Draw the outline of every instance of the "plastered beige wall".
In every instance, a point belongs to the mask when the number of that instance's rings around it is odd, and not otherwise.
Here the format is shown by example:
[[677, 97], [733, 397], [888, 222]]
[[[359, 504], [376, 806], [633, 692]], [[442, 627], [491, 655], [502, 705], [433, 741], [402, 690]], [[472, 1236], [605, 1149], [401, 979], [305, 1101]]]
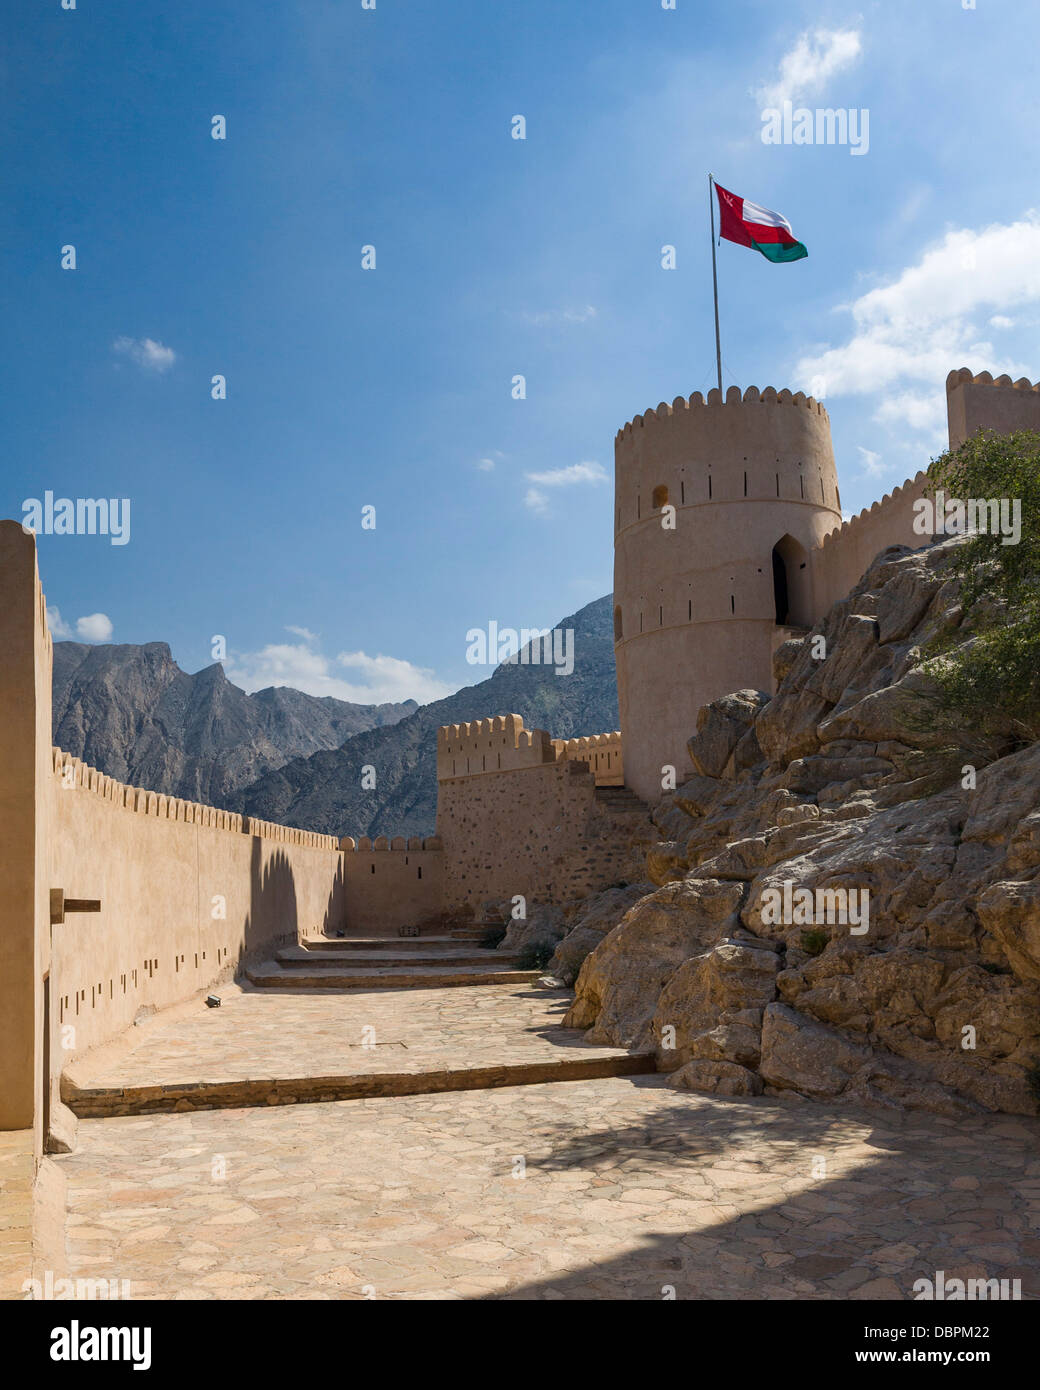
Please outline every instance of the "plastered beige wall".
[[389, 842], [386, 837], [356, 839], [347, 837], [339, 841], [344, 854], [346, 921], [350, 934], [395, 936], [400, 927], [419, 925], [443, 910], [443, 853], [438, 838], [396, 838]]
[[44, 981], [50, 965], [48, 943], [49, 903], [47, 874], [48, 832], [46, 806], [38, 801], [35, 789], [46, 782], [50, 759], [51, 681], [52, 646], [45, 622], [45, 602], [38, 576], [34, 538], [13, 521], [0, 521], [0, 1129], [34, 1129], [35, 1152], [42, 1152]]
[[[819, 403], [799, 392], [732, 388], [723, 400], [719, 392], [663, 404], [626, 424], [615, 440], [615, 649], [626, 783], [648, 802], [660, 799], [665, 767], [688, 768], [686, 745], [701, 705], [742, 686], [770, 689], [772, 632], [775, 625], [772, 549], [787, 536], [794, 557], [790, 565], [792, 594], [807, 609], [809, 554], [840, 521], [840, 502], [827, 413]], [[675, 508], [673, 528], [667, 525], [665, 506]]]
[[[46, 1098], [56, 1099], [58, 1077], [65, 1062], [122, 1031], [141, 1009], [157, 1009], [181, 1001], [231, 976], [239, 962], [307, 932], [343, 926], [346, 907], [343, 854], [334, 838], [257, 821], [117, 783], [51, 747], [51, 646], [33, 539], [15, 522], [0, 522], [0, 900], [0, 1129], [34, 1128], [36, 1152], [41, 1152]], [[66, 898], [101, 901], [100, 912], [68, 912], [64, 922], [51, 925], [50, 890], [62, 889]], [[44, 1033], [45, 999], [49, 996], [49, 1029]]]
[[437, 736], [437, 772], [438, 780], [481, 773], [505, 771], [542, 765], [556, 761], [557, 753], [550, 735], [544, 730], [526, 730], [522, 717], [516, 714], [507, 714], [455, 725], [441, 726]]
[[552, 740], [558, 760], [586, 762], [597, 786], [620, 786], [624, 784], [623, 746], [620, 730], [606, 733], [563, 740]]
[[949, 373], [946, 384], [950, 449], [954, 449], [980, 429], [1004, 433], [1025, 429], [1040, 431], [1040, 384], [1034, 384], [1024, 377], [1015, 382], [1007, 375], [995, 379], [986, 371], [974, 377], [969, 369], [963, 368]]
[[73, 913], [53, 928], [52, 1007], [63, 1062], [130, 1026], [139, 1009], [161, 1009], [231, 976], [243, 961], [267, 955], [275, 946], [343, 925], [346, 916], [343, 857], [334, 838], [277, 826], [122, 785], [54, 749], [53, 769], [46, 791], [50, 804], [50, 886], [62, 888], [66, 897], [101, 900], [101, 913]]
[[811, 564], [814, 622], [822, 618], [833, 604], [845, 596], [859, 581], [877, 554], [889, 546], [902, 545], [915, 549], [931, 543], [931, 534], [919, 534], [913, 530], [913, 504], [924, 495], [928, 480], [928, 474], [922, 471], [869, 508], [847, 521], [824, 538], [822, 545], [811, 555]]

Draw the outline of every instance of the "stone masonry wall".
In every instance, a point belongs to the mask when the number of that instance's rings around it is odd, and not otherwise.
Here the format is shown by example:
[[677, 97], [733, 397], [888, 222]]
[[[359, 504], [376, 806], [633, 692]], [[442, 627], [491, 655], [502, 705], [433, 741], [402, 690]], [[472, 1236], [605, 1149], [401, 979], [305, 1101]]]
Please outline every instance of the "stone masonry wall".
[[468, 906], [477, 910], [484, 901], [500, 901], [520, 894], [532, 901], [554, 904], [579, 898], [607, 887], [625, 877], [630, 853], [625, 825], [596, 795], [595, 777], [584, 762], [562, 761], [505, 772], [442, 780], [439, 785], [437, 832], [444, 848], [444, 898], [446, 908]]

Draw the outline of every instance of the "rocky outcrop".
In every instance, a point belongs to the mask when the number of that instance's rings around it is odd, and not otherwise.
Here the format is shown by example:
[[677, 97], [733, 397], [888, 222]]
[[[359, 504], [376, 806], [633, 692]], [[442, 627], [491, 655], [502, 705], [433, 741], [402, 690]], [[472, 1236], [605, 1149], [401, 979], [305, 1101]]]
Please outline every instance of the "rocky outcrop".
[[[925, 1108], [952, 1115], [978, 1110], [1036, 1113], [1040, 1072], [1040, 744], [1017, 746], [1011, 737], [984, 744], [941, 714], [921, 646], [938, 631], [969, 642], [972, 626], [947, 567], [955, 538], [913, 553], [899, 546], [880, 554], [857, 587], [807, 636], [784, 643], [777, 655], [777, 693], [771, 698], [745, 690], [705, 707], [690, 742], [691, 776], [654, 811], [663, 838], [647, 855], [647, 874], [657, 888], [630, 906], [582, 964], [568, 1021], [599, 1043], [657, 1048], [658, 1064], [675, 1086], [737, 1096], [773, 1091]], [[602, 905], [606, 919], [622, 905]]]
[[554, 947], [568, 931], [567, 912], [564, 906], [539, 904], [533, 906], [524, 918], [513, 920], [510, 915], [510, 903], [500, 905], [499, 913], [508, 924], [505, 935], [498, 948], [502, 952], [513, 953], [529, 949]]
[[625, 915], [627, 911], [651, 891], [652, 885], [647, 882], [623, 887], [615, 887], [582, 902], [566, 934], [557, 946], [547, 972], [568, 985], [573, 985], [586, 958]]

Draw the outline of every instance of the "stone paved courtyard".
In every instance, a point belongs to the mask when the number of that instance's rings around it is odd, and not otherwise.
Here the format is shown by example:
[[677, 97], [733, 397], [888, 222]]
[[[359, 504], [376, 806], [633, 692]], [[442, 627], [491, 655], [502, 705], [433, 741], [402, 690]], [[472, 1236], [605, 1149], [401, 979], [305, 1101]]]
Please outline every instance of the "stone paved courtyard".
[[133, 1029], [116, 1042], [67, 1069], [63, 1091], [80, 1115], [115, 1114], [212, 1104], [285, 1103], [307, 1098], [340, 1099], [344, 1094], [405, 1093], [568, 1077], [654, 1069], [652, 1058], [636, 1056], [621, 1048], [591, 1046], [580, 1031], [560, 1027], [571, 998], [569, 991], [524, 985], [356, 992], [300, 990], [252, 991], [226, 987], [221, 1008], [181, 1007]]
[[67, 1178], [69, 1275], [130, 1279], [132, 1296], [147, 1298], [591, 1298], [661, 1299], [670, 1285], [679, 1299], [905, 1298], [921, 1276], [1021, 1278], [1023, 1298], [1035, 1298], [1040, 1279], [1040, 1123], [1003, 1117], [968, 1121], [824, 1107], [787, 1099], [726, 1100], [669, 1090], [661, 1076], [638, 1076], [431, 1095], [81, 1121], [79, 1152], [57, 1160]]
[[589, 1047], [579, 1031], [559, 1027], [572, 998], [566, 989], [540, 989], [518, 986], [359, 992], [245, 991], [226, 986], [220, 1009], [178, 1009], [124, 1035], [129, 1045], [87, 1058], [79, 1071], [90, 1085], [151, 1085], [206, 1078], [217, 1080], [258, 1076], [312, 1076], [334, 1071], [425, 1070], [451, 1065], [559, 1058], [562, 1047], [602, 1056], [617, 1056], [623, 1049]]

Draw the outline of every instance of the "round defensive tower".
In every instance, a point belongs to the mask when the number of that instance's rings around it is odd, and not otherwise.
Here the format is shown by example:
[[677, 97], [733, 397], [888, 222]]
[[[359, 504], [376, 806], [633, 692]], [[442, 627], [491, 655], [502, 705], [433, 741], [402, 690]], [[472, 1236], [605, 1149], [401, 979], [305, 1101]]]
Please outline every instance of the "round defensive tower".
[[729, 387], [724, 402], [718, 389], [661, 405], [625, 425], [615, 440], [615, 508], [614, 637], [626, 785], [651, 804], [660, 798], [665, 766], [674, 766], [679, 784], [692, 772], [685, 743], [695, 730], [698, 711], [706, 702], [741, 688], [772, 690], [772, 655], [785, 627], [809, 627], [814, 619], [809, 554], [842, 520], [828, 414], [813, 398], [783, 390]]

